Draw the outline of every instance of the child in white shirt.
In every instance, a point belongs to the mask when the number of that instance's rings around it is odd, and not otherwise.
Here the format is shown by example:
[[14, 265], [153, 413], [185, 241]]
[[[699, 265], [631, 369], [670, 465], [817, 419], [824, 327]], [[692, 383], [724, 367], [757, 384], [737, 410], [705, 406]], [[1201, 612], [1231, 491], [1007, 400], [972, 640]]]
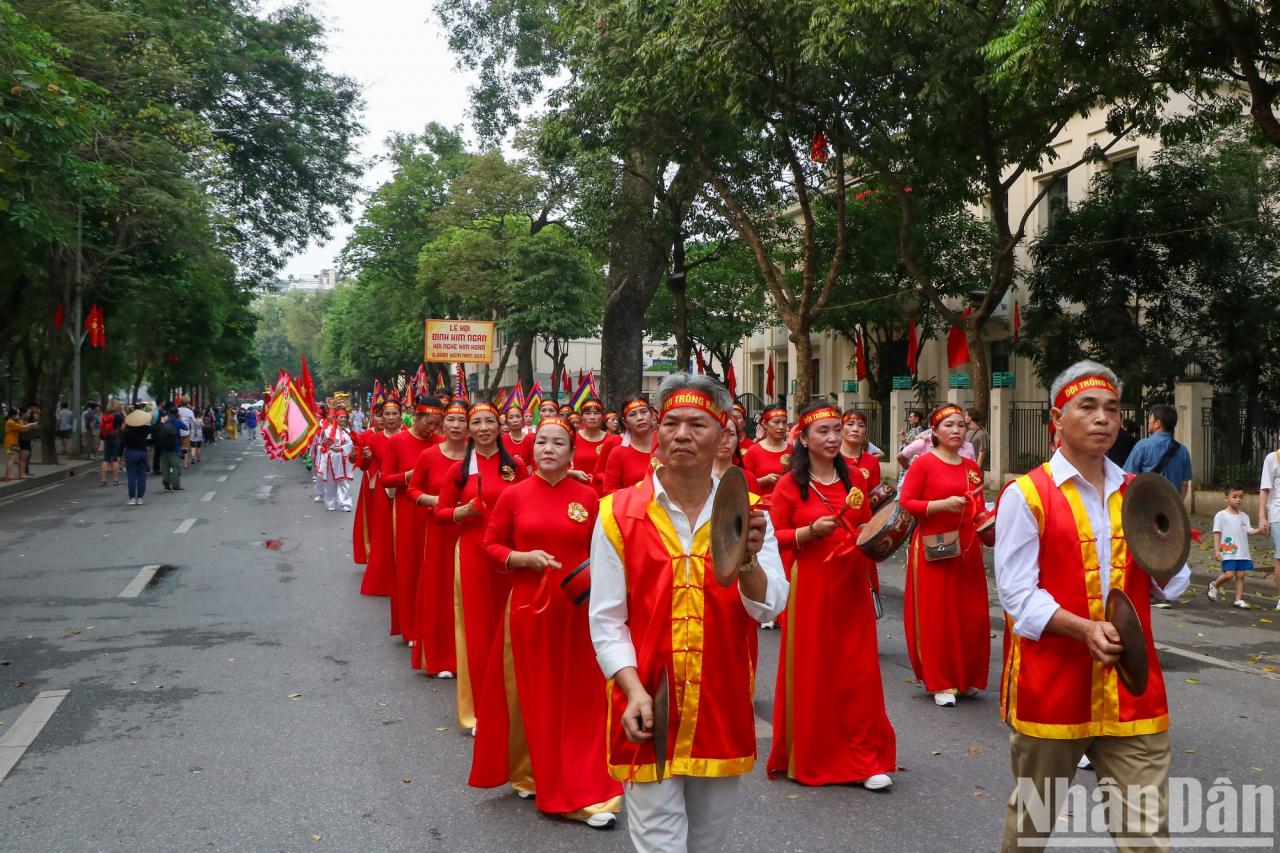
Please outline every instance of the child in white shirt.
[[1244, 487], [1238, 484], [1229, 484], [1225, 490], [1226, 508], [1216, 513], [1213, 524], [1215, 552], [1223, 573], [1207, 587], [1207, 595], [1210, 600], [1217, 601], [1219, 588], [1234, 576], [1235, 584], [1235, 599], [1232, 606], [1243, 609], [1249, 609], [1249, 604], [1243, 600], [1245, 574], [1254, 569], [1249, 548], [1248, 536], [1258, 534], [1260, 530], [1249, 526], [1249, 517], [1240, 510], [1244, 497]]

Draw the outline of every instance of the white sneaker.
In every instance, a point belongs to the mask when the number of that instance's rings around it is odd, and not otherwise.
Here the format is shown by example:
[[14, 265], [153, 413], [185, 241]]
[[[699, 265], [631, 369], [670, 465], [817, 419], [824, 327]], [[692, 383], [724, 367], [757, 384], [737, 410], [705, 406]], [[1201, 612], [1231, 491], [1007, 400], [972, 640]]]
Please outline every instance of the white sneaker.
[[776, 624], [774, 621], [770, 621], [761, 624], [761, 629], [766, 630], [772, 630], [776, 628]]
[[442, 671], [437, 673], [435, 677], [439, 679], [452, 679], [455, 677], [453, 673], [449, 671]]
[[313, 502], [320, 502], [321, 500], [320, 496], [316, 495], [318, 496], [313, 496]]
[[343, 509], [346, 512], [352, 512], [353, 508], [349, 506], [344, 506]]
[[1277, 603], [1275, 609], [1276, 611], [1280, 612], [1280, 601], [1277, 601]]
[[527, 800], [535, 798], [535, 793], [531, 791], [527, 791], [516, 789], [515, 788], [515, 792], [520, 799]]
[[585, 823], [592, 828], [601, 829], [606, 829], [613, 828], [616, 824], [616, 815], [609, 813], [600, 813], [588, 817]]
[[1086, 770], [1093, 769], [1093, 766], [1087, 754], [1081, 756], [1077, 764], [1078, 769]]
[[1251, 609], [1249, 604], [1242, 600], [1235, 600], [1232, 606], [1241, 609]]
[[890, 776], [886, 774], [875, 774], [861, 783], [866, 789], [875, 791], [889, 788], [892, 784], [892, 780]]
[[956, 704], [956, 699], [955, 694], [949, 693], [942, 692], [934, 694], [935, 704], [940, 707], [954, 707]]
[[132, 506], [136, 505], [136, 499], [134, 498], [129, 498], [127, 501], [127, 505]]
[[1206, 593], [1209, 600], [1213, 601], [1217, 601], [1219, 596], [1219, 589], [1211, 583], [1207, 586]]
[[469, 732], [470, 736], [474, 738], [476, 736], [477, 728], [474, 726], [470, 728]]
[[144, 502], [142, 498], [137, 498], [136, 500], [136, 504], [134, 505], [139, 505], [137, 506], [143, 505]]

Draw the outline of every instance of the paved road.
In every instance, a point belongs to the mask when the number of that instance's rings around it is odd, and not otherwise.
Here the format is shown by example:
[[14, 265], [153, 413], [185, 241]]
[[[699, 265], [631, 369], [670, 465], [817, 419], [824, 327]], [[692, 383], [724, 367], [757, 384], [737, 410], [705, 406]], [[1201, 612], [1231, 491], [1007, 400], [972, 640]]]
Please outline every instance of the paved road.
[[[124, 490], [76, 480], [0, 506], [0, 737], [42, 691], [70, 691], [0, 788], [0, 849], [7, 851], [118, 851], [627, 850], [626, 832], [601, 833], [541, 816], [509, 792], [471, 790], [465, 783], [472, 740], [455, 730], [451, 684], [428, 680], [408, 668], [408, 651], [387, 636], [387, 602], [358, 596], [359, 573], [350, 561], [349, 514], [327, 512], [310, 500], [310, 482], [300, 465], [275, 465], [244, 440], [218, 443], [184, 478], [185, 491], [165, 495], [156, 484], [144, 507], [125, 507]], [[760, 768], [746, 780], [732, 845], [747, 851], [982, 851], [995, 849], [1008, 790], [1007, 740], [992, 693], [951, 710], [938, 709], [911, 681], [900, 622], [902, 566], [889, 564], [882, 573], [890, 592], [880, 634], [884, 684], [902, 768], [890, 793], [871, 793], [857, 787], [808, 788], [765, 778]], [[1174, 773], [1275, 785], [1280, 779], [1280, 680], [1263, 668], [1278, 665], [1280, 614], [1212, 606], [1193, 590], [1184, 606], [1156, 614], [1158, 639], [1184, 652], [1163, 654], [1173, 712]], [[762, 721], [770, 719], [779, 635], [763, 633], [757, 709]], [[164, 567], [136, 598], [117, 597], [148, 564]], [[992, 681], [998, 680], [999, 636], [993, 639]], [[768, 751], [769, 727], [762, 722], [760, 750]], [[282, 540], [279, 551], [263, 547], [266, 539]]]

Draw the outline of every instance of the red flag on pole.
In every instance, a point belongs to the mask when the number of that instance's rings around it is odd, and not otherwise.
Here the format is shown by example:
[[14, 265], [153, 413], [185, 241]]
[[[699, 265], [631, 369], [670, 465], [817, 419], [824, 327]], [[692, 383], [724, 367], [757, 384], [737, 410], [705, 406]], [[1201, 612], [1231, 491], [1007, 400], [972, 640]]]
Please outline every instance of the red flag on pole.
[[54, 316], [55, 330], [58, 334], [61, 332], [64, 324], [65, 310], [63, 305], [59, 304], [55, 309]]
[[305, 405], [314, 413], [315, 407], [315, 393], [313, 381], [305, 355], [305, 353], [301, 353], [301, 370], [299, 380], [299, 390], [302, 394]]
[[730, 361], [726, 373], [726, 383], [731, 397], [736, 398], [737, 396], [736, 375], [734, 365]]
[[915, 321], [913, 316], [909, 321], [907, 336], [907, 364], [909, 371], [913, 377], [917, 375], [918, 371], [918, 349], [919, 345]]
[[855, 363], [855, 377], [857, 381], [863, 381], [868, 377], [864, 341], [864, 333], [860, 327], [857, 332], [856, 342]]
[[706, 370], [705, 363], [700, 348], [695, 347], [694, 351], [696, 359], [697, 373], [700, 374], [705, 374]]
[[564, 392], [567, 396], [571, 391], [571, 383], [570, 376], [568, 373], [567, 368], [562, 367], [562, 383]]
[[1015, 300], [1014, 304], [1013, 319], [1013, 331], [1012, 338], [1014, 342], [1018, 342], [1021, 323], [1019, 305], [1019, 303]]
[[[963, 326], [952, 326], [948, 334], [947, 346], [948, 366], [952, 369], [969, 364], [969, 352], [966, 332]], [[962, 317], [967, 317], [972, 313], [972, 309], [968, 308], [963, 313]]]
[[774, 364], [772, 355], [770, 355], [767, 364], [765, 388], [765, 396], [767, 400], [773, 400], [774, 396], [774, 385], [775, 375]]
[[94, 302], [84, 322], [84, 327], [88, 333], [87, 341], [92, 348], [105, 348], [105, 331], [103, 325], [101, 308]]

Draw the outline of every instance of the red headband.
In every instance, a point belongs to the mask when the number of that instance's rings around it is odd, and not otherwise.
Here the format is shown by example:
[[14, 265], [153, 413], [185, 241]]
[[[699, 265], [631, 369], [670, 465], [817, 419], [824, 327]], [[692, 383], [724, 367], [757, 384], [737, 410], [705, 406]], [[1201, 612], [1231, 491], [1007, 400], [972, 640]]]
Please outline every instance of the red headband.
[[761, 422], [763, 423], [776, 417], [787, 418], [787, 413], [785, 409], [781, 408], [772, 408], [764, 411], [761, 415]]
[[1104, 377], [1096, 375], [1088, 375], [1075, 380], [1064, 387], [1057, 395], [1054, 400], [1054, 408], [1061, 410], [1076, 396], [1088, 390], [1099, 389], [1107, 390], [1119, 398], [1119, 393], [1115, 385], [1109, 380]]
[[459, 414], [465, 417], [467, 414], [467, 408], [465, 404], [458, 402], [452, 402], [444, 410], [444, 416]]
[[943, 420], [952, 415], [959, 415], [964, 416], [964, 412], [960, 407], [953, 405], [948, 405], [939, 409], [931, 416], [930, 421], [931, 427], [936, 428]]
[[727, 415], [716, 406], [714, 400], [709, 396], [699, 391], [688, 389], [682, 389], [671, 394], [665, 399], [659, 420], [665, 418], [666, 414], [677, 408], [695, 408], [706, 412], [712, 416], [722, 428], [725, 424]]
[[624, 418], [631, 412], [640, 408], [649, 408], [648, 402], [642, 399], [638, 400], [634, 400], [628, 403], [623, 407], [622, 414]]
[[851, 411], [842, 416], [842, 424], [846, 424], [853, 420], [860, 420], [864, 425], [867, 423], [865, 415], [860, 411]]
[[470, 407], [468, 414], [468, 418], [478, 413], [488, 412], [495, 415], [495, 418], [498, 414], [496, 408], [492, 405], [488, 403], [476, 403]]
[[573, 433], [572, 427], [565, 419], [558, 417], [549, 417], [542, 420], [535, 430], [535, 436], [542, 431], [542, 429], [548, 426], [557, 426], [563, 429], [572, 437]]
[[835, 408], [828, 406], [824, 406], [802, 416], [799, 426], [801, 430], [806, 429], [813, 424], [821, 420], [828, 419], [840, 420], [840, 414]]
[[589, 400], [582, 404], [582, 411], [585, 412], [590, 408], [603, 412], [604, 410], [602, 405], [599, 401]]
[[444, 409], [440, 407], [427, 405], [423, 404], [415, 405], [415, 415], [444, 415]]

